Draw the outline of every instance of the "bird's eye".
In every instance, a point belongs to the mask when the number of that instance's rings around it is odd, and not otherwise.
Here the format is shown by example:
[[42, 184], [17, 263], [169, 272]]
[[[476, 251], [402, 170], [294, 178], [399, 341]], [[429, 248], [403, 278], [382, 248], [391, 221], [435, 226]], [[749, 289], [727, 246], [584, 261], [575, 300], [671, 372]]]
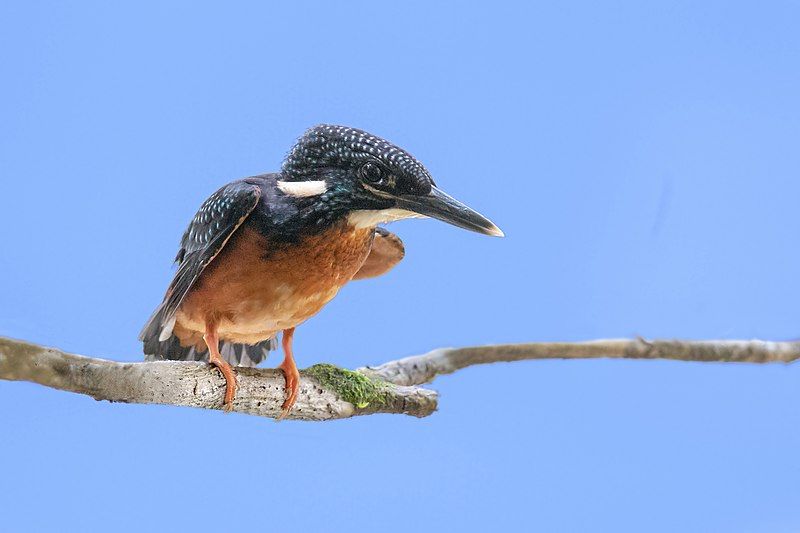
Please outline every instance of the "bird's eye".
[[363, 179], [371, 183], [379, 183], [384, 179], [384, 174], [382, 168], [378, 165], [374, 163], [368, 162], [361, 167], [360, 172]]

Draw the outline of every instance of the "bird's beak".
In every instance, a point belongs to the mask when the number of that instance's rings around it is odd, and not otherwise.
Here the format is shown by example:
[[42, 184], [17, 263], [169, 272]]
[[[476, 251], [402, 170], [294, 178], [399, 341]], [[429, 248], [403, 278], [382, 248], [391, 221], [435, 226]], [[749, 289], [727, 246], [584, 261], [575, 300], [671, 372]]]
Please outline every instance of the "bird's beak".
[[504, 233], [493, 223], [488, 219], [434, 186], [429, 193], [425, 195], [403, 195], [397, 197], [397, 207], [422, 215], [432, 217], [459, 227], [487, 235], [503, 237]]

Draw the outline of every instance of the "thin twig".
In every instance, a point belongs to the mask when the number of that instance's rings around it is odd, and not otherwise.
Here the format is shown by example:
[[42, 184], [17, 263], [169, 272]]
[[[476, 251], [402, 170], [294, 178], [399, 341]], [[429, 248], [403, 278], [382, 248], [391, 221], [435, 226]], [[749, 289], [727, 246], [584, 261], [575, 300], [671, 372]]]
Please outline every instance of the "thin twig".
[[664, 359], [703, 362], [787, 363], [800, 359], [800, 342], [775, 342], [755, 340], [719, 340], [705, 341], [659, 340], [649, 341], [641, 338], [633, 339], [609, 339], [580, 342], [547, 342], [455, 348], [440, 348], [425, 354], [389, 362], [376, 367], [367, 367], [361, 370], [370, 375], [401, 385], [409, 386], [430, 383], [436, 376], [448, 374], [469, 366], [501, 362], [546, 359], [581, 359], [604, 358], [637, 359]]

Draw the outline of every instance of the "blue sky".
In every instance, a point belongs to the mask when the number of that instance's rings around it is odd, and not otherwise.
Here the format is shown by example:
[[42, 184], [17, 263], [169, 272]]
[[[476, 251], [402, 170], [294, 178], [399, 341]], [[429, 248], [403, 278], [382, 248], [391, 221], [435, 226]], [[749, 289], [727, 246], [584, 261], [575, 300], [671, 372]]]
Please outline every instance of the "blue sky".
[[[404, 146], [426, 164], [440, 186], [498, 222], [508, 238], [489, 239], [432, 221], [406, 221], [391, 226], [406, 242], [407, 258], [387, 277], [348, 285], [324, 311], [297, 330], [295, 348], [301, 368], [323, 360], [351, 368], [451, 345], [629, 336], [788, 339], [800, 337], [800, 219], [797, 215], [800, 119], [800, 9], [791, 2], [533, 3], [236, 3], [80, 3], [4, 2], [0, 8], [0, 240], [0, 333], [90, 355], [133, 361], [142, 358], [136, 335], [166, 287], [180, 234], [202, 200], [226, 181], [276, 169], [295, 138], [310, 126], [324, 121], [361, 127]], [[114, 405], [22, 383], [0, 383], [0, 507], [7, 530], [141, 531], [145, 527], [163, 529], [435, 530], [644, 531], [788, 532], [800, 529], [797, 449], [800, 444], [800, 367], [620, 361], [540, 361], [470, 369], [436, 381], [441, 411], [428, 419], [376, 416], [322, 424], [285, 422], [160, 406]]]

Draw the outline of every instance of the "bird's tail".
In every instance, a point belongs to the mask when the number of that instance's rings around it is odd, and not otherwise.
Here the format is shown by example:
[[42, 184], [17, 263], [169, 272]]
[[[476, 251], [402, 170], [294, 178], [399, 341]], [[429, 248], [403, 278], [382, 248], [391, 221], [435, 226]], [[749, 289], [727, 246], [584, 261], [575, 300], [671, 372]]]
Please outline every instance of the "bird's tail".
[[[209, 361], [207, 346], [201, 343], [183, 346], [172, 330], [175, 321], [164, 320], [163, 313], [163, 308], [159, 306], [148, 321], [138, 337], [143, 343], [143, 349], [146, 361], [170, 360], [191, 361]], [[253, 345], [243, 344], [235, 344], [223, 341], [220, 347], [220, 353], [224, 359], [234, 366], [255, 366], [267, 358], [269, 351], [277, 349], [277, 338], [272, 338]]]

